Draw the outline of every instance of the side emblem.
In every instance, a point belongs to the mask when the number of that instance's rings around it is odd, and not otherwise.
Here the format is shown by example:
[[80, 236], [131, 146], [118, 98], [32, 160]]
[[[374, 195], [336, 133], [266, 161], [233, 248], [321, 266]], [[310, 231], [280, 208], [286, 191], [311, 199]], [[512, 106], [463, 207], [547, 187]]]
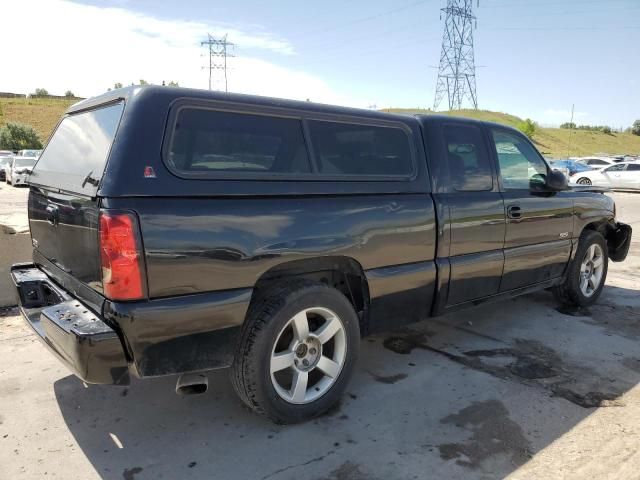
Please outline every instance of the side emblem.
[[569, 236], [569, 232], [563, 232], [559, 234], [559, 237], [562, 238], [567, 238]]

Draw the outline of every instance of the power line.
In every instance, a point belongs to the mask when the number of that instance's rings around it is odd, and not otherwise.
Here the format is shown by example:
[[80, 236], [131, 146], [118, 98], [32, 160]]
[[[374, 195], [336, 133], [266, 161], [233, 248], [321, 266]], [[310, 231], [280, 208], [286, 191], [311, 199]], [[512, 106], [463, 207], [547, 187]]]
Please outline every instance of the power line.
[[445, 14], [445, 23], [434, 104], [435, 111], [446, 94], [448, 98], [449, 110], [457, 110], [461, 109], [465, 99], [469, 100], [473, 107], [477, 109], [476, 77], [474, 55], [473, 28], [477, 18], [472, 13], [472, 0], [447, 0], [447, 7], [440, 10]]
[[222, 71], [224, 80], [224, 87], [226, 93], [228, 90], [227, 65], [227, 58], [234, 57], [234, 55], [228, 52], [229, 47], [235, 47], [235, 45], [227, 40], [227, 33], [221, 38], [215, 38], [209, 33], [207, 40], [201, 42], [201, 46], [207, 46], [209, 55], [209, 66], [204, 68], [208, 68], [209, 72], [209, 90], [212, 90], [212, 79], [214, 70]]
[[296, 39], [307, 38], [307, 37], [334, 31], [357, 24], [373, 20], [378, 18], [385, 17], [394, 13], [409, 9], [429, 1], [430, 0], [419, 0], [414, 2], [374, 14], [363, 17], [353, 19], [349, 21], [322, 28], [304, 32], [300, 35], [292, 35], [292, 37]]

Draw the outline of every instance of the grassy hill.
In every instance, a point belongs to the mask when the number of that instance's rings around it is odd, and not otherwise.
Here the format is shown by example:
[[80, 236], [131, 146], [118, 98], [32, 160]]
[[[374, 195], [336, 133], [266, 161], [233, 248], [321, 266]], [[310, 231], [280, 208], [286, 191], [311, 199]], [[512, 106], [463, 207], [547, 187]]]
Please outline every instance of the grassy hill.
[[[640, 154], [640, 137], [627, 133], [618, 133], [606, 134], [602, 132], [581, 130], [572, 130], [553, 128], [538, 128], [533, 138], [535, 144], [543, 154], [550, 157], [559, 158], [570, 156], [585, 156], [605, 153], [610, 154]], [[468, 117], [484, 121], [488, 121], [515, 127], [522, 122], [522, 118], [504, 113], [481, 110], [460, 110], [447, 112], [437, 112], [441, 114]], [[397, 109], [391, 108], [383, 111], [410, 114], [416, 113], [433, 114], [432, 110], [414, 109]]]
[[[582, 156], [604, 153], [613, 154], [640, 154], [640, 136], [623, 133], [606, 134], [602, 132], [579, 130], [570, 131], [565, 129], [553, 128], [538, 128], [533, 139], [539, 149], [543, 154], [553, 157]], [[0, 126], [8, 122], [20, 122], [33, 126], [42, 140], [46, 141], [60, 118], [66, 109], [78, 100], [56, 99], [26, 99], [22, 98], [10, 99], [0, 98]], [[460, 110], [449, 112], [437, 112], [443, 114], [468, 117], [486, 121], [490, 121], [515, 127], [523, 120], [518, 117], [504, 113], [481, 110]], [[416, 113], [433, 114], [431, 110], [413, 109], [395, 109], [391, 108], [384, 111], [411, 114]]]
[[31, 125], [36, 131], [43, 142], [46, 142], [49, 136], [57, 124], [60, 118], [68, 107], [79, 100], [75, 99], [14, 98], [0, 98], [0, 127], [9, 122], [17, 122]]

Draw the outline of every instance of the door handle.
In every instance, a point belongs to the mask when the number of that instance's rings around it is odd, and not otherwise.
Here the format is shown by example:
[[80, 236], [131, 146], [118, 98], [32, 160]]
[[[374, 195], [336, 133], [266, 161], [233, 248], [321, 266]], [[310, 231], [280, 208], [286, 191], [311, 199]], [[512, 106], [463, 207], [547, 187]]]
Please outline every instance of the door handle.
[[47, 217], [48, 222], [52, 225], [55, 226], [57, 225], [59, 216], [58, 207], [54, 205], [48, 205], [46, 209]]
[[507, 207], [507, 213], [508, 217], [513, 219], [517, 219], [521, 218], [522, 213], [519, 205], [511, 205]]

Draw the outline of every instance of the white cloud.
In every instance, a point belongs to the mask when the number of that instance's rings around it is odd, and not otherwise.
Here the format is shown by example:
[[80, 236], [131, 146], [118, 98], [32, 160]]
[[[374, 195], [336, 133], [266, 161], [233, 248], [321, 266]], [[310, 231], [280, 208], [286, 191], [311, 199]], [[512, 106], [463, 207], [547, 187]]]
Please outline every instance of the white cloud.
[[69, 89], [80, 96], [90, 96], [102, 93], [116, 82], [127, 84], [143, 79], [155, 83], [173, 80], [184, 86], [196, 88], [208, 88], [208, 72], [201, 68], [209, 61], [200, 43], [208, 32], [215, 36], [227, 33], [229, 40], [241, 46], [237, 56], [229, 60], [229, 91], [337, 103], [344, 103], [321, 78], [281, 66], [250, 55], [246, 50], [257, 53], [261, 50], [286, 56], [295, 54], [293, 46], [284, 39], [269, 33], [252, 33], [258, 30], [255, 26], [240, 27], [208, 24], [184, 20], [164, 20], [122, 8], [108, 8], [76, 4], [66, 0], [16, 0], [2, 3], [3, 18], [29, 19], [25, 22], [15, 21], [2, 23], [2, 39], [10, 48], [2, 48], [2, 70], [0, 74], [0, 91], [27, 93], [43, 86], [52, 94], [62, 94]]

